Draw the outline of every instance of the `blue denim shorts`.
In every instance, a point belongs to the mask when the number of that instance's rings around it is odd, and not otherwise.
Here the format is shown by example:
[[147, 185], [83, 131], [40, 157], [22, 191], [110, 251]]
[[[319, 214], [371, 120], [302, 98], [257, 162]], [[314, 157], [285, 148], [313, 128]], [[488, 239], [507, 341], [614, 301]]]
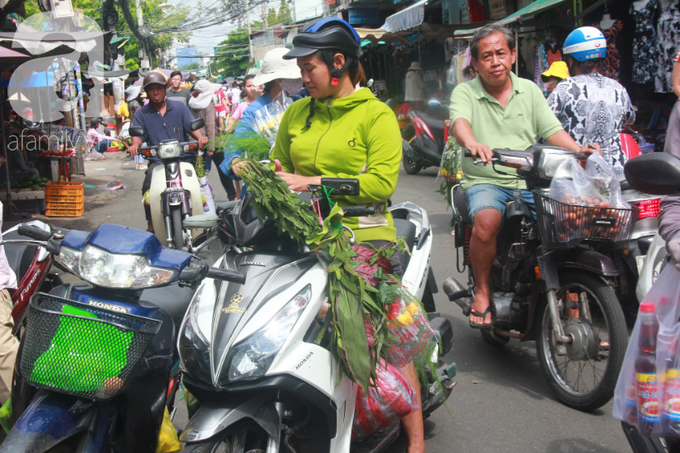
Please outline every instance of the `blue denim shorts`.
[[[469, 188], [465, 192], [465, 199], [468, 210], [469, 217], [474, 221], [474, 216], [480, 211], [484, 209], [495, 209], [503, 215], [509, 202], [515, 200], [515, 189], [510, 189], [490, 184], [476, 184]], [[534, 199], [531, 191], [525, 190], [520, 190], [520, 198], [529, 208], [534, 219], [536, 215]]]

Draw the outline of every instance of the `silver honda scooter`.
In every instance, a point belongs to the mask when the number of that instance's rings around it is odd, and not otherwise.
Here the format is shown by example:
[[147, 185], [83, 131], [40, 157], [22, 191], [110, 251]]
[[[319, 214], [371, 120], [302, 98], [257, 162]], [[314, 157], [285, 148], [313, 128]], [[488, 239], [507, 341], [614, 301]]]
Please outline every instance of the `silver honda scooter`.
[[[399, 436], [398, 423], [362, 439], [353, 439], [352, 429], [358, 386], [340, 372], [326, 338], [318, 343], [319, 333], [334, 327], [320, 315], [328, 298], [328, 273], [314, 251], [283, 236], [278, 236], [273, 221], [259, 222], [250, 196], [224, 207], [217, 228], [228, 247], [226, 255], [214, 265], [220, 268], [237, 270], [247, 276], [244, 285], [206, 279], [198, 289], [181, 327], [178, 343], [186, 388], [202, 403], [179, 439], [185, 443], [183, 452], [221, 451], [220, 446], [231, 452], [277, 452], [318, 453], [382, 452]], [[437, 290], [430, 268], [432, 233], [427, 213], [417, 205], [406, 202], [390, 208], [398, 235], [405, 238], [411, 252], [400, 255], [404, 271], [402, 283], [416, 298]], [[438, 361], [451, 349], [453, 334], [449, 320], [433, 312], [427, 315], [438, 337], [433, 358], [441, 364], [435, 374], [427, 370], [427, 384], [421, 386], [424, 417], [440, 406], [454, 386], [455, 364]], [[323, 179], [322, 185], [332, 188], [334, 196], [358, 193], [358, 180]], [[345, 208], [345, 216], [367, 216], [373, 214], [373, 207]]]

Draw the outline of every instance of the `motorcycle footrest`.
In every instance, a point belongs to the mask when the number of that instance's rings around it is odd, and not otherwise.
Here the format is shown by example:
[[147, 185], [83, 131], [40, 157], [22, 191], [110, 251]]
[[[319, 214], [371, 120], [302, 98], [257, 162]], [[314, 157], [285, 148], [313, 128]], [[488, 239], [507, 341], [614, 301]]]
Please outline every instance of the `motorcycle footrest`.
[[453, 293], [447, 294], [449, 301], [455, 301], [458, 299], [462, 298], [471, 297], [472, 296], [469, 290], [464, 290], [462, 291], [458, 291]]

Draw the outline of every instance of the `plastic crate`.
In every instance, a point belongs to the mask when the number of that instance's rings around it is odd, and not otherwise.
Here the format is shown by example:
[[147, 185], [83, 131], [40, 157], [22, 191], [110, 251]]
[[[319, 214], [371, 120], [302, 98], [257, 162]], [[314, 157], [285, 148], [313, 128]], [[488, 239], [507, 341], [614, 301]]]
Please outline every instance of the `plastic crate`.
[[637, 217], [638, 208], [634, 207], [629, 209], [623, 208], [592, 207], [568, 204], [549, 198], [546, 190], [537, 190], [533, 192], [536, 208], [540, 239], [544, 248], [549, 249], [560, 249], [571, 248], [584, 241], [598, 243], [613, 248], [617, 248], [621, 246], [629, 239]]
[[33, 386], [95, 400], [107, 400], [124, 391], [134, 376], [133, 372], [141, 360], [149, 344], [162, 325], [159, 320], [117, 312], [45, 294], [38, 293], [31, 298], [27, 319], [20, 366], [20, 372]]
[[67, 181], [61, 182], [57, 182], [53, 181], [48, 183], [45, 188], [46, 210], [46, 216], [67, 217], [77, 217], [82, 215], [84, 211], [84, 183]]

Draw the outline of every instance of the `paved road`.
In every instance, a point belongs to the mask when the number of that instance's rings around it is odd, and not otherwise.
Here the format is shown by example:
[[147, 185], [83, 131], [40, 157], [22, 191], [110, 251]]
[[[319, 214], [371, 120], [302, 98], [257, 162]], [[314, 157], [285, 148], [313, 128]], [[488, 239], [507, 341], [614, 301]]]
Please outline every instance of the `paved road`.
[[[481, 452], [563, 452], [567, 453], [596, 452], [612, 453], [631, 451], [617, 421], [611, 417], [611, 403], [593, 413], [582, 413], [568, 408], [557, 401], [546, 384], [540, 371], [533, 342], [521, 344], [515, 340], [501, 349], [486, 345], [478, 332], [471, 329], [457, 306], [448, 302], [441, 292], [435, 295], [438, 310], [452, 321], [455, 334], [454, 348], [448, 357], [458, 365], [457, 385], [446, 407], [442, 407], [425, 422], [428, 451], [434, 453]], [[50, 219], [53, 223], [76, 228], [93, 228], [102, 222], [117, 223], [138, 228], [145, 227], [139, 192], [144, 172], [127, 169], [134, 168], [132, 161], [110, 153], [107, 162], [87, 162], [88, 181], [102, 187], [112, 179], [122, 179], [126, 185], [125, 190], [113, 192], [91, 189], [89, 193], [85, 217], [75, 220]], [[397, 191], [393, 199], [394, 203], [410, 200], [426, 208], [435, 231], [432, 262], [438, 284], [451, 275], [456, 275], [455, 252], [449, 223], [451, 215], [442, 197], [436, 193], [435, 169], [426, 169], [416, 176], [401, 173]], [[226, 201], [226, 196], [215, 173], [209, 177], [218, 201]], [[404, 436], [390, 449], [390, 453], [407, 453]], [[187, 420], [183, 410], [174, 420], [178, 428], [182, 428]]]

